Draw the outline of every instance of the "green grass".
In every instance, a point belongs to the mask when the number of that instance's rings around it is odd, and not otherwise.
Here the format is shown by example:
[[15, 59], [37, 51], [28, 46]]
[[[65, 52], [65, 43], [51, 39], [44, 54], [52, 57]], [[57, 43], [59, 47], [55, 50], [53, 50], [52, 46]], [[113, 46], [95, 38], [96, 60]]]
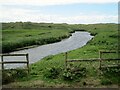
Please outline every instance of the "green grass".
[[[65, 80], [64, 81], [63, 76], [65, 65], [64, 58], [65, 60], [65, 55], [64, 53], [60, 53], [62, 54], [53, 55], [46, 57], [36, 63], [30, 65], [30, 74], [26, 77], [25, 77], [19, 79], [15, 82], [5, 85], [5, 87], [118, 87], [118, 86], [120, 83], [119, 72], [120, 74], [120, 68], [115, 69], [99, 70], [99, 62], [91, 62], [71, 63], [74, 67], [78, 67], [79, 66], [83, 68], [86, 68], [86, 76], [84, 77], [78, 77], [78, 80], [68, 81], [70, 80]], [[117, 50], [118, 48], [118, 37], [117, 24], [92, 24], [88, 25], [65, 25], [64, 28], [68, 27], [69, 28], [73, 30], [79, 30], [83, 29], [91, 33], [91, 35], [95, 35], [93, 39], [87, 43], [84, 47], [73, 50], [68, 52], [68, 58], [73, 59], [84, 59], [95, 58], [99, 58], [99, 50]], [[48, 73], [48, 70], [53, 68], [53, 67], [57, 68], [61, 68], [61, 70], [59, 76], [54, 79], [45, 77], [45, 74]], [[110, 55], [112, 59], [113, 58], [118, 57], [118, 53], [114, 54], [108, 55], [103, 56], [108, 59]], [[67, 32], [64, 29], [63, 33]], [[56, 32], [58, 35], [58, 33], [59, 32], [54, 31], [54, 33]], [[111, 64], [115, 63], [113, 62], [109, 63]], [[103, 63], [106, 64], [107, 64], [107, 62]], [[47, 30], [50, 31], [52, 30]], [[110, 70], [111, 72], [108, 71]], [[112, 74], [113, 73], [115, 74]]]
[[[21, 26], [21, 23], [9, 23], [7, 24], [3, 24], [3, 29], [2, 36], [3, 34], [2, 41], [3, 46], [2, 49], [3, 53], [10, 52], [16, 50], [16, 49], [26, 47], [26, 46], [39, 45], [47, 44], [60, 41], [65, 38], [68, 38], [71, 34], [69, 33], [73, 31], [73, 30], [68, 28], [68, 27], [63, 26], [62, 24], [58, 27], [57, 23], [56, 25], [42, 24], [38, 24], [38, 25], [36, 24], [34, 25], [34, 23], [29, 25], [25, 28]], [[24, 23], [22, 24], [24, 25], [28, 24], [26, 23], [28, 22]], [[35, 26], [36, 25], [36, 28]]]

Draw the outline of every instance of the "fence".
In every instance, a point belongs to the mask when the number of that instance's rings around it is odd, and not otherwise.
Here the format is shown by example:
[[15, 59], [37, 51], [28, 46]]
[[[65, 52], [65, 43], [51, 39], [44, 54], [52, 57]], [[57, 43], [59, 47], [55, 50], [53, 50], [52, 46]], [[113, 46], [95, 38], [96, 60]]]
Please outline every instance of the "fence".
[[[102, 55], [106, 53], [106, 54], [109, 53], [118, 53], [119, 55], [119, 52], [115, 50], [110, 50], [112, 51], [107, 50], [109, 51], [100, 50], [99, 52], [100, 64], [100, 68], [112, 67], [116, 67], [120, 66], [120, 62], [119, 64], [120, 58], [119, 57], [117, 58], [107, 58], [109, 59], [105, 58], [102, 58]], [[113, 65], [110, 65], [106, 66], [102, 65], [102, 61], [103, 63], [105, 61], [118, 61], [118, 63]]]
[[[15, 63], [22, 64], [26, 64], [27, 66], [27, 70], [26, 68], [24, 69], [28, 71], [29, 74], [29, 58], [28, 54], [1, 54], [0, 57], [1, 55], [1, 60], [0, 64], [2, 64], [2, 70], [8, 70], [4, 68], [4, 64], [17, 64]], [[22, 61], [24, 60], [18, 61], [4, 61], [4, 58], [2, 57], [7, 57], [8, 56], [25, 56], [26, 58], [26, 60]]]
[[[102, 58], [102, 54], [107, 53], [116, 53], [118, 52], [114, 50], [110, 51], [106, 51], [102, 50], [104, 51], [100, 50], [99, 53], [99, 58], [83, 59], [68, 59], [68, 54], [66, 51], [65, 56], [65, 67], [67, 67], [67, 63], [70, 62], [92, 62], [96, 61], [99, 62], [99, 69], [103, 68], [107, 68], [101, 64], [103, 63], [101, 62], [106, 61], [118, 61], [119, 62], [120, 60], [120, 58]], [[108, 67], [116, 67], [120, 66], [120, 64], [119, 63], [115, 65], [107, 66]]]

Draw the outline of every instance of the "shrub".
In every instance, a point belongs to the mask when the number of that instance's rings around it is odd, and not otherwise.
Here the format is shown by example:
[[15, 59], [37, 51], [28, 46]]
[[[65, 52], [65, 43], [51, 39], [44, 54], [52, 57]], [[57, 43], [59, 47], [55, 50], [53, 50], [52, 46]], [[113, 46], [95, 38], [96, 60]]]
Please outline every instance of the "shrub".
[[103, 85], [108, 85], [113, 84], [111, 83], [113, 82], [108, 79], [103, 79], [101, 83]]
[[63, 72], [63, 79], [65, 80], [69, 80], [67, 81], [72, 80], [76, 80], [85, 76], [86, 76], [86, 68], [78, 66], [73, 66], [71, 65], [67, 67]]
[[13, 73], [14, 77], [19, 78], [17, 77], [21, 78], [27, 76], [27, 71], [25, 71], [21, 69], [16, 69], [15, 73], [14, 74]]
[[110, 68], [111, 67], [103, 69], [102, 70], [104, 75], [113, 75], [111, 76], [115, 75], [113, 76], [120, 75], [120, 67], [112, 67]]
[[75, 73], [72, 73], [70, 69], [65, 69], [63, 73], [63, 79], [66, 80], [73, 80], [75, 77]]
[[120, 77], [119, 79], [120, 73], [120, 67], [108, 67], [110, 68], [106, 68], [102, 69], [103, 74], [103, 78], [101, 80], [101, 84], [104, 85], [108, 85], [117, 83], [117, 85], [120, 81]]
[[53, 67], [49, 68], [45, 71], [44, 76], [47, 78], [56, 79], [59, 75], [62, 70], [61, 68], [56, 67]]
[[2, 72], [2, 84], [6, 84], [14, 81], [14, 77], [9, 73], [8, 72], [6, 73], [7, 72]]
[[11, 70], [3, 71], [2, 74], [2, 83], [5, 84], [12, 82], [18, 79], [19, 78], [21, 78], [27, 76], [27, 72], [21, 69], [17, 69], [15, 70]]

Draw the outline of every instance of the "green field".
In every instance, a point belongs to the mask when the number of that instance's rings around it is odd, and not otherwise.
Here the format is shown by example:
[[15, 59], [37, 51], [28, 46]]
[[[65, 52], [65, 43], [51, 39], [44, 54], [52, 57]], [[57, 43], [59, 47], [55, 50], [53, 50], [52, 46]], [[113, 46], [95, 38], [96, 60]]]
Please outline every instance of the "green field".
[[[5, 48], [4, 52], [8, 52], [14, 50], [18, 48], [34, 45], [39, 45], [56, 42], [61, 40], [70, 36], [70, 32], [74, 32], [76, 30], [86, 30], [86, 31], [91, 33], [91, 35], [94, 35], [94, 38], [90, 41], [84, 47], [73, 50], [68, 52], [68, 58], [73, 59], [82, 59], [99, 58], [99, 50], [118, 50], [118, 25], [116, 24], [92, 24], [86, 25], [78, 24], [74, 25], [62, 24], [47, 24], [27, 23], [28, 26], [24, 26], [27, 24], [25, 23], [9, 23], [7, 24], [2, 24], [4, 25], [3, 30], [3, 48]], [[109, 68], [102, 70], [99, 69], [99, 62], [92, 62], [70, 63], [67, 68], [66, 70], [65, 68], [65, 55], [66, 54], [62, 53], [61, 54], [49, 56], [31, 65], [30, 66], [30, 74], [27, 76], [23, 75], [25, 74], [20, 72], [18, 73], [14, 72], [10, 72], [13, 73], [11, 75], [9, 71], [9, 78], [7, 73], [5, 78], [7, 82], [3, 82], [5, 83], [9, 82], [10, 78], [13, 79], [13, 75], [15, 80], [15, 81], [11, 83], [4, 85], [4, 87], [58, 87], [56, 88], [63, 87], [118, 87], [120, 84], [120, 77], [119, 79], [120, 73], [120, 68]], [[115, 54], [108, 54], [103, 57], [107, 58], [118, 58], [119, 54], [117, 53]], [[112, 62], [103, 62], [103, 64], [108, 64], [119, 63], [114, 61]], [[50, 40], [53, 39], [53, 38], [58, 40]], [[38, 43], [33, 43], [37, 41]], [[45, 41], [46, 39], [49, 41]], [[14, 47], [16, 48], [11, 48]], [[8, 48], [7, 50], [5, 49]], [[20, 76], [19, 78], [17, 77]]]

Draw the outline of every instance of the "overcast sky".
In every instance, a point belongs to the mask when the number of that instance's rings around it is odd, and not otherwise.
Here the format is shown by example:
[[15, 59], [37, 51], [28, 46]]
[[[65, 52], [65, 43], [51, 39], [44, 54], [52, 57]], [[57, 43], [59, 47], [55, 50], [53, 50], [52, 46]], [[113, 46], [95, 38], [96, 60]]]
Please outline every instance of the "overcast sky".
[[0, 22], [13, 22], [20, 21], [27, 22], [25, 21], [38, 22], [57, 23], [62, 23], [77, 24], [81, 24], [98, 23], [117, 23], [118, 21], [118, 1], [120, 0], [0, 0], [0, 13], [1, 11], [0, 18]]

